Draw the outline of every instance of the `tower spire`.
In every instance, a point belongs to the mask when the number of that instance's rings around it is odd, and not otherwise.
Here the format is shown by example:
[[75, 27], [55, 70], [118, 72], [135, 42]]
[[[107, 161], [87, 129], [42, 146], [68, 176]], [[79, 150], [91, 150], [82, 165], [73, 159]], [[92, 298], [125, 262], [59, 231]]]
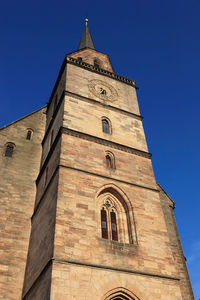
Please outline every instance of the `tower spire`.
[[82, 49], [87, 47], [95, 50], [95, 47], [89, 30], [88, 23], [88, 19], [86, 16], [85, 22], [85, 26], [82, 36], [79, 46], [78, 50]]

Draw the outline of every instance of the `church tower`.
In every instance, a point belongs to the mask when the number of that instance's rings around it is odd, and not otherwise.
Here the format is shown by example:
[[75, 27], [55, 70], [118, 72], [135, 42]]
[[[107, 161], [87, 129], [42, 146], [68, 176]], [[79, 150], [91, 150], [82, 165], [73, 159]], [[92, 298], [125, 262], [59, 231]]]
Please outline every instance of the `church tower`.
[[42, 153], [40, 171], [36, 181], [36, 197], [34, 210], [31, 221], [32, 225], [22, 299], [26, 300], [69, 299], [109, 300], [114, 299], [155, 300], [194, 299], [173, 214], [174, 202], [156, 182], [152, 168], [151, 155], [148, 151], [137, 99], [135, 81], [115, 73], [108, 55], [96, 50], [88, 26], [87, 19], [78, 51], [66, 55], [46, 109], [46, 127], [42, 145]]

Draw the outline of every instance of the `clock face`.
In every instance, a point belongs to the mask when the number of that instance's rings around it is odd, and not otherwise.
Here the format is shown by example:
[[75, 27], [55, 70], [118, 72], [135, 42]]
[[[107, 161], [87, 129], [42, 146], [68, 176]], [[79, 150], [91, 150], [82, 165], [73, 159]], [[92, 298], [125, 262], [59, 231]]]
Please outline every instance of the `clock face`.
[[90, 92], [91, 92], [96, 96], [102, 100], [109, 101], [113, 101], [117, 100], [117, 95], [118, 97], [117, 91], [110, 85], [103, 81], [99, 80], [91, 80], [88, 85]]

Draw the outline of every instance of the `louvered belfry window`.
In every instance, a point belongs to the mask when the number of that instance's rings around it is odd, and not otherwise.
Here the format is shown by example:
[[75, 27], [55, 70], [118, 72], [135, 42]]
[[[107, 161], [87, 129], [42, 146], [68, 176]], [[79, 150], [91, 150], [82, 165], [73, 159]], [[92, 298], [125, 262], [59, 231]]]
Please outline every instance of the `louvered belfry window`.
[[107, 218], [107, 213], [105, 209], [103, 208], [102, 207], [101, 214], [101, 226], [102, 234], [102, 238], [108, 239], [108, 233]]
[[113, 210], [110, 214], [111, 220], [111, 224], [112, 236], [112, 240], [117, 241], [118, 241], [117, 225], [116, 215], [114, 211]]

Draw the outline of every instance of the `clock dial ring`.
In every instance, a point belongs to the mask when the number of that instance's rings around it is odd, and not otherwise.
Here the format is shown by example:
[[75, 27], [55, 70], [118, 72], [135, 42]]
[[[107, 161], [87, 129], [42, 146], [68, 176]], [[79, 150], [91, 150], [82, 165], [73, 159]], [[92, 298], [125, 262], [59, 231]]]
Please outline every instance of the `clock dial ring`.
[[107, 101], [113, 101], [117, 100], [118, 95], [117, 92], [112, 86], [105, 82], [101, 80], [97, 80], [95, 79], [90, 81], [88, 85], [89, 91], [94, 94], [94, 95], [102, 100]]

